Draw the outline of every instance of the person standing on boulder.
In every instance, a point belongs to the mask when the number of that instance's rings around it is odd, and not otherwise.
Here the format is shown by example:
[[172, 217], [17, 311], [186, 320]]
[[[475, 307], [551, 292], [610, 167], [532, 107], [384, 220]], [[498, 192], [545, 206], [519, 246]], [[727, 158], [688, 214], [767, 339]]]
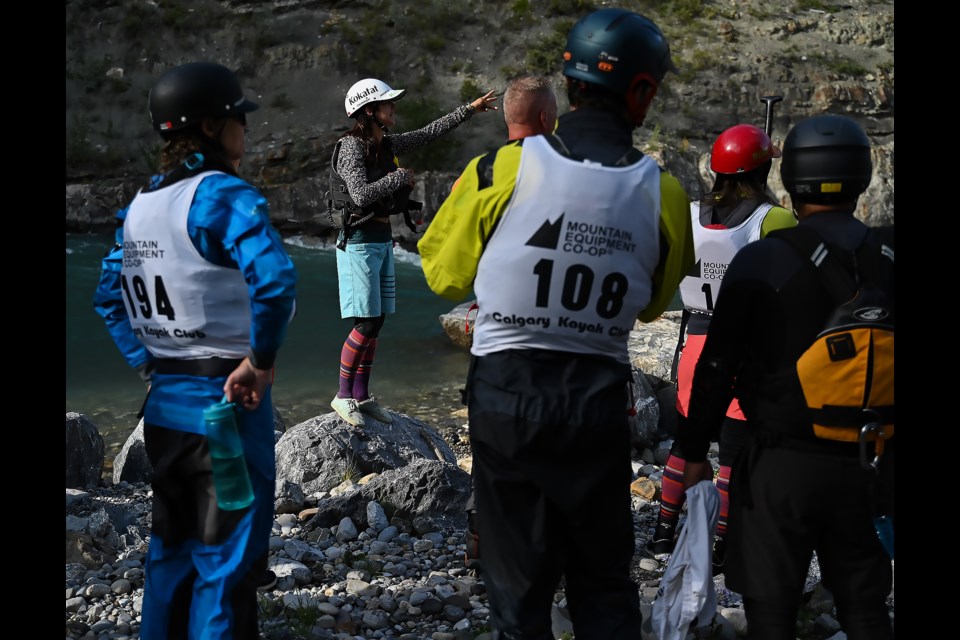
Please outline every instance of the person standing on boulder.
[[[684, 307], [684, 319], [678, 345], [679, 365], [677, 369], [677, 410], [681, 420], [686, 417], [694, 369], [705, 339], [716, 296], [726, 268], [738, 249], [776, 229], [796, 226], [796, 220], [792, 212], [779, 206], [767, 193], [766, 181], [774, 159], [782, 154], [762, 129], [749, 124], [738, 124], [723, 131], [713, 143], [710, 166], [717, 176], [710, 192], [690, 205], [697, 263], [681, 283], [680, 292]], [[712, 440], [719, 440], [719, 469], [716, 484], [720, 497], [720, 511], [714, 543], [713, 563], [715, 574], [722, 572], [729, 505], [728, 487], [732, 464], [747, 437], [747, 426], [738, 402], [734, 399]], [[676, 544], [677, 524], [686, 496], [683, 484], [684, 459], [682, 450], [675, 442], [663, 471], [661, 505], [654, 534], [647, 547], [655, 556], [671, 553]]]
[[469, 119], [478, 111], [495, 110], [493, 91], [417, 130], [399, 134], [388, 133], [396, 124], [395, 103], [405, 95], [405, 90], [392, 88], [377, 78], [366, 78], [352, 85], [344, 98], [346, 117], [356, 120], [354, 126], [336, 142], [331, 162], [329, 209], [341, 225], [336, 252], [341, 317], [352, 321], [352, 328], [343, 345], [339, 365], [339, 389], [330, 405], [344, 421], [353, 426], [363, 426], [364, 413], [383, 423], [392, 423], [393, 418], [370, 393], [369, 386], [379, 335], [387, 314], [395, 313], [396, 291], [391, 215], [403, 215], [410, 226], [409, 210], [414, 204], [409, 198], [414, 182], [414, 170], [399, 167], [398, 154], [417, 149], [447, 133]]
[[[491, 609], [491, 626], [505, 638], [551, 638], [551, 606], [562, 576], [576, 638], [640, 638], [642, 621], [637, 586], [629, 576], [635, 541], [629, 487], [632, 477], [628, 387], [632, 376], [626, 341], [637, 320], [653, 321], [665, 310], [694, 260], [688, 198], [679, 182], [633, 146], [633, 130], [642, 124], [663, 77], [674, 68], [666, 38], [652, 20], [630, 11], [610, 8], [592, 12], [574, 25], [568, 36], [562, 64], [572, 111], [560, 117], [556, 135], [532, 136], [501, 148], [491, 159], [489, 182], [461, 182], [445, 200], [418, 246], [427, 282], [436, 294], [460, 300], [473, 288], [479, 306], [466, 389], [479, 534], [483, 542], [482, 569]], [[603, 551], [597, 553], [597, 525], [602, 522]]]
[[[799, 122], [790, 130], [783, 144], [780, 174], [800, 223], [743, 247], [735, 256], [725, 274], [693, 380], [687, 419], [678, 422], [678, 441], [686, 459], [683, 481], [686, 488], [712, 476], [712, 466], [706, 459], [711, 434], [736, 394], [750, 427], [752, 436], [734, 465], [730, 488], [730, 517], [724, 573], [726, 586], [742, 595], [750, 637], [774, 640], [794, 640], [803, 589], [812, 557], [816, 553], [825, 588], [833, 595], [841, 629], [852, 640], [881, 640], [894, 638], [885, 601], [893, 586], [892, 565], [875, 528], [876, 512], [892, 502], [895, 439], [891, 433], [875, 469], [869, 464], [875, 450], [861, 426], [873, 419], [868, 412], [837, 405], [827, 410], [809, 408], [798, 374], [798, 361], [815, 340], [836, 305], [814, 265], [837, 256], [842, 268], [868, 275], [870, 285], [884, 292], [892, 314], [895, 284], [893, 227], [869, 228], [854, 215], [860, 195], [867, 190], [872, 174], [870, 139], [853, 119], [838, 115], [818, 115]], [[835, 362], [856, 361], [854, 355], [880, 346], [855, 342], [850, 333], [836, 335], [829, 356]], [[863, 442], [824, 439], [816, 436], [814, 420], [851, 429]], [[808, 257], [795, 249], [787, 234], [802, 237], [801, 232], [820, 238]], [[824, 373], [826, 381], [863, 386], [862, 373], [839, 380]], [[857, 311], [867, 317], [888, 310], [868, 304]], [[893, 405], [881, 420], [893, 422]], [[892, 378], [887, 391], [893, 393]]]
[[[149, 383], [149, 393], [143, 408], [145, 448], [152, 467], [153, 508], [151, 537], [146, 560], [141, 635], [145, 640], [176, 638], [258, 639], [256, 586], [264, 580], [269, 537], [274, 515], [275, 456], [271, 391], [274, 363], [295, 309], [296, 270], [269, 218], [267, 202], [258, 190], [236, 174], [245, 150], [247, 115], [259, 107], [245, 97], [236, 75], [223, 65], [198, 61], [175, 67], [160, 76], [149, 93], [148, 106], [153, 127], [163, 139], [158, 173], [117, 216], [116, 246], [104, 257], [94, 305], [127, 362]], [[254, 495], [253, 504], [235, 511], [218, 508], [203, 410], [225, 398], [237, 405], [236, 419]]]

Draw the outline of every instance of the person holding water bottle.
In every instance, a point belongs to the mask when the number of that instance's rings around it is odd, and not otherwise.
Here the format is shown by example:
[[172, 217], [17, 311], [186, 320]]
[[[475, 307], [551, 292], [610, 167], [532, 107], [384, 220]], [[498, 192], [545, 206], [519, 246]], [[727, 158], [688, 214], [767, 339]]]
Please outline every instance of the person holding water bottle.
[[[272, 523], [275, 473], [273, 414], [271, 395], [274, 362], [295, 311], [296, 270], [269, 218], [267, 200], [236, 172], [245, 150], [246, 115], [259, 107], [245, 97], [237, 76], [223, 65], [195, 61], [172, 68], [155, 82], [148, 99], [151, 122], [163, 140], [158, 172], [117, 216], [116, 244], [104, 258], [94, 304], [126, 361], [138, 370], [150, 389], [142, 411], [146, 451], [153, 468], [153, 523], [146, 563], [141, 635], [144, 640], [178, 637], [253, 639], [258, 637], [256, 591], [264, 572]], [[229, 497], [221, 464], [232, 460], [239, 497]], [[233, 450], [223, 453], [222, 427], [236, 426]]]

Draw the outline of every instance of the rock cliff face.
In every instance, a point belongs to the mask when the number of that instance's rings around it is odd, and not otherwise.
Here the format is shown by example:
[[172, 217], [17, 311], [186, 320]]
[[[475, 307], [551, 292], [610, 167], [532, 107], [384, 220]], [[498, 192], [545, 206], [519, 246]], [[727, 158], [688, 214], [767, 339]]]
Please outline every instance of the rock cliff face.
[[[398, 131], [416, 128], [493, 88], [502, 91], [508, 76], [523, 70], [540, 71], [554, 80], [562, 114], [567, 108], [560, 58], [567, 31], [576, 19], [600, 4], [571, 0], [451, 3], [445, 0], [389, 1], [257, 0], [68, 0], [66, 4], [66, 230], [85, 231], [110, 227], [115, 210], [126, 203], [153, 170], [159, 139], [149, 126], [146, 104], [151, 82], [167, 68], [187, 61], [212, 60], [237, 70], [249, 95], [263, 107], [251, 117], [242, 175], [261, 188], [270, 201], [273, 221], [283, 234], [326, 235], [329, 231], [319, 218], [333, 143], [350, 123], [342, 108], [345, 91], [358, 79], [374, 75], [409, 93], [398, 105]], [[624, 0], [614, 4], [651, 16], [664, 30], [681, 73], [667, 76], [644, 127], [635, 131], [635, 143], [678, 177], [692, 199], [708, 190], [714, 179], [708, 168], [710, 147], [718, 133], [739, 121], [764, 126], [764, 95], [783, 95], [773, 117], [773, 138], [779, 144], [795, 121], [824, 112], [848, 114], [859, 121], [873, 141], [874, 178], [857, 211], [868, 224], [893, 224], [894, 74], [894, 2], [812, 0], [772, 3], [755, 0]], [[414, 198], [424, 202], [428, 221], [469, 158], [499, 145], [507, 132], [499, 111], [479, 115], [449, 135], [400, 161], [418, 172]], [[785, 205], [790, 205], [774, 165], [769, 186]], [[397, 234], [412, 247], [412, 238], [401, 225]]]

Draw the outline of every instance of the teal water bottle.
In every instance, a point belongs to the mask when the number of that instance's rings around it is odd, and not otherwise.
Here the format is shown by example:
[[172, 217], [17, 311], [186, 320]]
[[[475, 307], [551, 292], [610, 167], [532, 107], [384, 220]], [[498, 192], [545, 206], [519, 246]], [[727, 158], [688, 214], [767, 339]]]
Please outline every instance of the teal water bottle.
[[203, 413], [212, 465], [212, 471], [218, 506], [224, 510], [237, 510], [247, 507], [253, 502], [254, 496], [238, 430], [235, 405], [226, 401], [225, 395], [221, 402], [206, 408]]

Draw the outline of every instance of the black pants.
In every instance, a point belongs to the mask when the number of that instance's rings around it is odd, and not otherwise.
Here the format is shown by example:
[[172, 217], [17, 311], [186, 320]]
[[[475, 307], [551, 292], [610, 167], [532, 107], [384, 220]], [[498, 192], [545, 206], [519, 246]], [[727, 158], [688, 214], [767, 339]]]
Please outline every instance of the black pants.
[[[225, 511], [217, 507], [206, 437], [148, 424], [144, 426], [146, 452], [153, 467], [151, 483], [154, 492], [151, 547], [162, 544], [164, 549], [169, 549], [166, 565], [179, 565], [181, 569], [174, 571], [165, 569], [162, 575], [151, 576], [152, 584], [158, 584], [157, 592], [171, 595], [162, 608], [169, 617], [161, 622], [167, 627], [163, 635], [168, 640], [188, 640], [191, 610], [195, 616], [194, 585], [198, 573], [192, 562], [191, 552], [182, 550], [193, 541], [209, 546], [222, 545], [235, 531], [239, 522], [248, 515], [249, 508], [233, 511]], [[266, 569], [268, 555], [263, 553], [239, 579], [229, 594], [233, 639], [238, 640], [254, 640], [259, 638], [257, 601], [257, 586]], [[176, 576], [173, 582], [167, 582], [168, 577]], [[151, 548], [151, 558], [158, 552]]]
[[[727, 541], [726, 586], [743, 595], [750, 637], [766, 640], [795, 639], [796, 616], [812, 555], [816, 551], [824, 585], [834, 597], [841, 626], [850, 640], [880, 640], [893, 637], [885, 601], [892, 587], [892, 564], [882, 547], [873, 524], [876, 513], [876, 474], [862, 469], [857, 456], [801, 451], [784, 447], [764, 448], [752, 444], [735, 463], [730, 489], [731, 503]], [[884, 458], [883, 465], [892, 464], [892, 453]]]
[[[470, 432], [473, 455], [473, 475], [479, 534], [483, 542], [482, 560], [493, 625], [505, 639], [552, 639], [550, 615], [554, 594], [562, 578], [577, 640], [640, 638], [639, 592], [629, 573], [635, 544], [629, 492], [631, 444], [627, 417], [627, 378], [622, 368], [606, 362], [540, 352], [504, 352], [475, 359], [468, 388]], [[603, 549], [596, 546], [597, 526], [604, 531]]]

